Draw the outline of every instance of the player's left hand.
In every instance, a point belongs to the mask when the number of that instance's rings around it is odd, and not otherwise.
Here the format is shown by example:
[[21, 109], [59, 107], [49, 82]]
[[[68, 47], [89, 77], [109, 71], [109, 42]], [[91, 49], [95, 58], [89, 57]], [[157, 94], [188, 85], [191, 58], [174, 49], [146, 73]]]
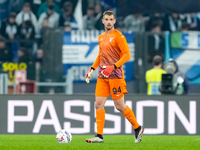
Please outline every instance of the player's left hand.
[[103, 66], [103, 68], [105, 68], [102, 72], [101, 70], [101, 74], [105, 77], [108, 78], [111, 74], [112, 72], [115, 68], [115, 66], [113, 65], [111, 66]]

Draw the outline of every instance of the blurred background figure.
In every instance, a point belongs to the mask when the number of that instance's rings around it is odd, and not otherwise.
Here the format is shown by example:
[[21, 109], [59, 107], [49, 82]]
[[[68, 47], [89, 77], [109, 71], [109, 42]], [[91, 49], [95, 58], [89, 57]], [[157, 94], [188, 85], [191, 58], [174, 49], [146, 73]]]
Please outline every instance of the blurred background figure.
[[38, 23], [39, 28], [40, 32], [42, 28], [44, 26], [51, 28], [55, 28], [58, 27], [59, 19], [59, 15], [58, 13], [54, 11], [54, 7], [53, 5], [49, 5], [47, 11], [48, 12], [43, 12], [40, 17]]
[[123, 20], [124, 22], [124, 17], [123, 16], [119, 16], [118, 18], [117, 16], [116, 25], [115, 23], [117, 30], [119, 30], [121, 32], [125, 31], [124, 24]]
[[27, 48], [21, 47], [20, 47], [18, 51], [18, 56], [19, 60], [18, 58], [18, 63], [25, 62], [23, 63], [28, 63], [30, 60], [30, 56]]
[[96, 4], [94, 8], [95, 12], [95, 28], [98, 30], [104, 30], [104, 26], [102, 22], [103, 14], [101, 7], [101, 4], [99, 3], [97, 4]]
[[164, 60], [165, 48], [165, 40], [163, 35], [162, 34], [161, 28], [162, 26], [162, 21], [160, 20], [155, 20], [155, 21], [151, 23], [151, 33], [153, 33], [148, 36], [148, 62], [152, 63], [154, 55], [155, 57], [155, 55], [159, 55], [163, 58], [161, 59]]
[[30, 3], [26, 3], [28, 2], [24, 3], [23, 8], [21, 12], [17, 14], [16, 18], [16, 22], [18, 25], [19, 26], [25, 21], [29, 20], [31, 22], [35, 29], [36, 32], [37, 28], [37, 19], [35, 15], [31, 10], [31, 6]]
[[193, 13], [189, 13], [186, 17], [184, 21], [189, 25], [189, 30], [196, 31], [200, 31], [200, 20], [197, 16], [195, 12], [191, 12]]
[[16, 13], [15, 12], [11, 12], [9, 15], [8, 19], [6, 19], [3, 23], [2, 21], [2, 25], [0, 29], [0, 34], [7, 39], [14, 40], [12, 39], [16, 39], [18, 32], [18, 28], [17, 24], [15, 20], [16, 16]]
[[59, 19], [59, 26], [64, 26], [65, 24], [65, 22], [70, 23], [70, 25], [73, 30], [77, 30], [78, 29], [78, 25], [77, 22], [74, 17], [73, 12], [73, 4], [69, 1], [68, 1], [64, 3], [63, 6], [62, 10], [62, 14]]
[[[180, 95], [187, 94], [189, 90], [189, 85], [188, 80], [184, 73], [182, 73], [179, 69], [178, 65], [175, 60], [171, 59], [169, 59], [169, 62], [164, 65], [164, 69], [165, 69], [167, 74], [172, 74], [172, 88], [170, 92], [168, 93], [171, 94]], [[164, 93], [163, 90], [165, 88], [164, 85], [160, 85], [160, 90], [163, 94]]]
[[34, 60], [33, 60], [31, 55], [30, 50], [24, 47], [20, 47], [18, 51], [18, 64], [23, 63], [25, 63], [27, 67], [26, 72], [27, 70], [27, 79], [31, 80], [35, 80], [35, 64]]
[[49, 4], [50, 5], [53, 6], [53, 10], [59, 14], [61, 14], [61, 10], [59, 6], [55, 3], [55, 0], [47, 0], [41, 4], [38, 10], [38, 11], [37, 15], [39, 19], [41, 17], [39, 16], [43, 13], [47, 13], [48, 9]]
[[65, 22], [64, 27], [64, 31], [69, 32], [72, 30], [70, 23], [71, 22]]
[[87, 14], [83, 16], [83, 29], [86, 30], [94, 30], [95, 28], [95, 23], [94, 8], [93, 7], [89, 7], [88, 9], [87, 7]]
[[141, 13], [133, 13], [135, 14], [131, 14], [126, 17], [125, 16], [124, 23], [125, 31], [140, 32], [144, 32], [145, 30], [145, 20], [142, 15]]
[[29, 21], [31, 20], [26, 20], [28, 21], [25, 21], [20, 25], [19, 30], [19, 37], [22, 39], [30, 39], [30, 40], [34, 39], [35, 34], [35, 30], [31, 22]]
[[179, 31], [181, 30], [182, 22], [182, 21], [178, 13], [171, 13], [171, 14], [166, 16], [164, 19], [163, 26], [163, 30], [166, 31], [174, 32]]
[[37, 63], [38, 61], [41, 66], [43, 62], [43, 48], [44, 47], [40, 46], [37, 51], [36, 53], [35, 60]]
[[149, 18], [147, 22], [146, 23], [146, 31], [151, 31], [151, 29], [155, 24], [155, 22], [159, 22], [160, 26], [161, 24], [161, 29], [162, 31], [163, 21], [163, 17], [161, 13], [157, 12], [154, 13], [149, 15]]
[[12, 50], [7, 47], [6, 44], [5, 39], [1, 38], [0, 39], [0, 65], [1, 65], [5, 62], [12, 62], [13, 60], [13, 55]]
[[190, 27], [188, 23], [187, 22], [183, 22], [181, 28], [181, 32], [188, 32]]
[[161, 82], [162, 76], [162, 74], [166, 73], [166, 71], [162, 69], [161, 70], [163, 59], [162, 61], [162, 57], [158, 55], [156, 55], [153, 59], [153, 64], [155, 66], [151, 69], [146, 71], [146, 76], [147, 90], [147, 94], [150, 95], [160, 95], [159, 87]]

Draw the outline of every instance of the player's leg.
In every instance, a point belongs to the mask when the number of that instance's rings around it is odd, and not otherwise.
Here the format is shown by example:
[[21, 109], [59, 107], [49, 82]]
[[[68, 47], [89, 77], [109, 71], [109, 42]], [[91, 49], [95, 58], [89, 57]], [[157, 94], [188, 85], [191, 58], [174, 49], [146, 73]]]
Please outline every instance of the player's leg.
[[107, 99], [107, 97], [104, 97], [96, 96], [95, 108], [96, 110], [96, 118], [97, 132], [97, 136], [98, 136], [103, 139], [103, 130], [105, 122], [105, 111], [104, 106]]
[[[139, 125], [137, 121], [134, 113], [131, 109], [130, 107], [126, 106], [126, 108], [122, 111], [121, 111], [122, 113], [126, 118], [132, 125], [135, 131], [135, 143], [139, 143], [142, 139], [142, 134], [143, 136], [144, 129], [143, 127]], [[121, 101], [120, 103], [118, 100], [114, 100], [115, 103], [118, 103], [115, 105], [120, 105]], [[120, 100], [120, 101], [122, 100], [118, 99]], [[120, 107], [119, 109], [121, 109]]]
[[103, 130], [105, 122], [105, 111], [104, 106], [107, 99], [107, 98], [110, 94], [108, 83], [108, 80], [101, 79], [97, 79], [96, 91], [95, 95], [96, 95], [95, 99], [96, 99], [95, 103], [96, 115], [97, 134], [96, 133], [95, 137], [88, 139], [86, 139], [86, 142], [93, 143], [103, 143]]
[[137, 121], [133, 111], [126, 105], [125, 106], [124, 99], [124, 91], [126, 91], [122, 81], [119, 79], [114, 79], [110, 81], [111, 94], [114, 101], [114, 102], [116, 109], [120, 111], [132, 125], [135, 131], [135, 143], [137, 143], [141, 141], [144, 129], [143, 127], [139, 125]]
[[97, 135], [96, 133], [95, 137], [88, 139], [86, 139], [86, 142], [91, 143], [103, 143], [103, 130], [105, 122], [105, 111], [104, 106], [107, 99], [107, 97], [102, 97], [96, 96], [95, 109], [96, 107], [96, 119], [97, 131]]
[[134, 129], [136, 129], [140, 126], [139, 125], [136, 119], [133, 111], [126, 105], [125, 106], [124, 99], [124, 95], [123, 97], [118, 99], [114, 99], [114, 104], [117, 110], [119, 110], [127, 119], [132, 125]]

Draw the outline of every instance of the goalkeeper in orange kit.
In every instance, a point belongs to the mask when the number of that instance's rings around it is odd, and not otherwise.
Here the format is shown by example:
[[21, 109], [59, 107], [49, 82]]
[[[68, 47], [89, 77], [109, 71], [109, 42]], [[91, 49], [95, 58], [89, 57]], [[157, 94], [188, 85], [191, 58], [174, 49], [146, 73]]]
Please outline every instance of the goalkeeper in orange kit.
[[97, 133], [94, 138], [86, 139], [86, 142], [93, 143], [104, 143], [103, 136], [103, 131], [105, 120], [105, 111], [104, 106], [107, 99], [111, 93], [116, 109], [120, 111], [128, 120], [132, 125], [135, 131], [135, 143], [139, 143], [141, 141], [144, 130], [144, 128], [138, 124], [138, 123], [133, 112], [124, 102], [124, 94], [128, 93], [126, 89], [126, 83], [124, 79], [124, 75], [122, 65], [128, 61], [131, 57], [130, 52], [125, 36], [116, 29], [114, 29], [114, 25], [116, 21], [115, 14], [111, 11], [105, 11], [103, 15], [102, 23], [104, 24], [105, 28], [105, 32], [100, 35], [98, 39], [99, 45], [99, 53], [94, 63], [86, 75], [86, 81], [88, 84], [94, 70], [99, 66], [100, 66], [99, 70], [99, 74], [97, 79], [95, 96], [96, 102], [95, 101], [96, 115]]

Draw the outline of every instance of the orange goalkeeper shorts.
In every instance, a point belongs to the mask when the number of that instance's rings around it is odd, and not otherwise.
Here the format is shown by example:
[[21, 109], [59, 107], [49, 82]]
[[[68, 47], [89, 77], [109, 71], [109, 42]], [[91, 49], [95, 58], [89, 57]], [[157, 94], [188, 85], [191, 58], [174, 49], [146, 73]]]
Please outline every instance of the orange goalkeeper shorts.
[[109, 97], [111, 92], [112, 98], [113, 99], [119, 99], [123, 97], [123, 96], [125, 96], [123, 95], [128, 93], [126, 89], [126, 83], [124, 79], [105, 79], [97, 78], [96, 89], [95, 96], [98, 96]]

